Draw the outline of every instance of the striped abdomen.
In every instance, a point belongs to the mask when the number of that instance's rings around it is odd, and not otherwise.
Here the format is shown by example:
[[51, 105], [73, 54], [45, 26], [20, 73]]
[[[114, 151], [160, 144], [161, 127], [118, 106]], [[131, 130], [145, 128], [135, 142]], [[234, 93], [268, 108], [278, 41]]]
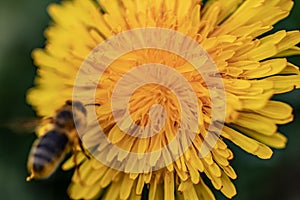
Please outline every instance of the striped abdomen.
[[28, 162], [28, 169], [31, 174], [30, 178], [46, 178], [51, 175], [64, 157], [66, 152], [68, 149], [68, 145], [69, 141], [67, 135], [62, 132], [53, 129], [46, 133], [41, 137], [37, 139], [32, 148], [30, 154]]

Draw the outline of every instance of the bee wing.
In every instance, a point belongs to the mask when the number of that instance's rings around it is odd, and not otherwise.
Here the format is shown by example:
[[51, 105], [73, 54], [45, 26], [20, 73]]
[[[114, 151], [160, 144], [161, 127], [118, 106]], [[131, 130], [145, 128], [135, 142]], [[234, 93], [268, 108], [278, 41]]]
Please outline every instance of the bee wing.
[[15, 119], [0, 123], [0, 127], [2, 127], [10, 130], [16, 133], [31, 133], [36, 132], [39, 128], [40, 127], [44, 126], [47, 124], [52, 123], [52, 118], [18, 118], [20, 119]]

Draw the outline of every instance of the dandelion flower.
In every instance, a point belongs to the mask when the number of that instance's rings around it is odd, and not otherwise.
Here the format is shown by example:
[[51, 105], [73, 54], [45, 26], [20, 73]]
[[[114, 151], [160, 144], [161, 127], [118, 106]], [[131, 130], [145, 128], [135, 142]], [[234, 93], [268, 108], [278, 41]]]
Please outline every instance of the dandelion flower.
[[[35, 87], [28, 92], [28, 101], [40, 116], [49, 116], [67, 100], [72, 98], [77, 73], [87, 57], [99, 44], [116, 35], [126, 31], [149, 27], [176, 31], [194, 40], [205, 52], [217, 68], [224, 86], [225, 98], [218, 100], [225, 110], [224, 122], [219, 136], [214, 144], [204, 141], [205, 136], [214, 133], [209, 131], [209, 125], [217, 122], [212, 119], [212, 94], [202, 76], [191, 69], [191, 64], [181, 57], [161, 49], [150, 48], [133, 51], [120, 56], [110, 65], [96, 84], [94, 103], [102, 105], [96, 108], [97, 121], [104, 131], [102, 140], [109, 140], [108, 146], [100, 145], [101, 141], [89, 138], [99, 153], [113, 162], [129, 162], [129, 152], [145, 153], [155, 151], [171, 142], [183, 119], [179, 117], [185, 111], [179, 109], [179, 103], [176, 95], [163, 86], [150, 83], [136, 89], [129, 100], [129, 109], [132, 120], [141, 126], [149, 124], [151, 106], [160, 104], [167, 114], [164, 125], [158, 133], [148, 138], [138, 138], [125, 134], [114, 120], [111, 103], [114, 88], [121, 77], [135, 67], [153, 63], [166, 65], [176, 71], [189, 82], [195, 93], [199, 108], [197, 130], [187, 149], [173, 162], [156, 170], [135, 173], [126, 168], [120, 170], [106, 165], [94, 157], [87, 159], [82, 153], [77, 156], [80, 177], [75, 172], [68, 190], [71, 199], [141, 199], [144, 190], [150, 199], [216, 199], [207, 185], [205, 177], [210, 180], [214, 188], [221, 191], [226, 197], [231, 198], [237, 194], [232, 181], [238, 177], [229, 162], [234, 157], [232, 152], [225, 143], [230, 141], [249, 153], [263, 159], [269, 159], [272, 155], [272, 148], [284, 148], [287, 140], [285, 136], [277, 131], [278, 125], [293, 121], [292, 108], [288, 104], [270, 99], [273, 95], [288, 92], [300, 87], [300, 75], [298, 67], [289, 62], [285, 57], [300, 54], [300, 49], [296, 46], [300, 40], [300, 31], [280, 31], [266, 35], [278, 21], [288, 16], [293, 4], [292, 0], [210, 0], [204, 3], [200, 0], [122, 0], [74, 0], [50, 5], [48, 9], [53, 21], [45, 33], [47, 40], [45, 49], [38, 49], [33, 52], [34, 61], [38, 68]], [[166, 158], [167, 153], [151, 157], [150, 166], [156, 166]], [[86, 72], [84, 81], [88, 82], [90, 77], [97, 76], [97, 65], [94, 72]], [[75, 166], [72, 158], [64, 163], [63, 168], [69, 169]], [[203, 157], [199, 156], [200, 147], [204, 145], [210, 149]], [[124, 154], [112, 152], [109, 145], [113, 145], [124, 150]], [[89, 127], [87, 132], [97, 135], [94, 127]], [[80, 95], [85, 96], [90, 90], [82, 88]], [[171, 81], [176, 77], [168, 76]], [[138, 41], [148, 40], [142, 37]], [[181, 137], [188, 137], [184, 133]]]

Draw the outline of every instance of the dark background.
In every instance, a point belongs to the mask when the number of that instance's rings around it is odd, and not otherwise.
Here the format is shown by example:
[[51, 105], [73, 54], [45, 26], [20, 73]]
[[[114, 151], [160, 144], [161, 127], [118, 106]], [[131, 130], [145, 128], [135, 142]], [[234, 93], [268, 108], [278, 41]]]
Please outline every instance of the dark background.
[[[34, 112], [26, 103], [25, 97], [27, 89], [32, 87], [33, 81], [35, 74], [35, 68], [32, 62], [31, 55], [31, 51], [35, 48], [43, 46], [45, 41], [43, 34], [44, 29], [47, 27], [50, 19], [46, 12], [46, 8], [49, 3], [59, 1], [47, 0], [42, 1], [32, 0], [23, 1], [25, 0], [4, 1], [0, 1], [0, 108], [0, 117], [1, 123], [8, 120], [26, 117], [34, 117]], [[261, 160], [251, 155], [249, 155], [233, 145], [229, 144], [235, 155], [232, 165], [235, 169], [238, 175], [238, 179], [234, 182], [238, 191], [238, 195], [233, 199], [244, 200], [260, 199], [287, 200], [299, 200], [300, 198], [300, 125], [300, 89], [292, 92], [274, 97], [283, 101], [293, 105], [295, 118], [294, 122], [280, 127], [280, 130], [286, 134], [289, 140], [286, 150], [275, 150], [274, 155], [271, 160]], [[5, 128], [0, 128], [0, 199], [13, 200], [22, 199], [26, 200], [55, 199], [67, 199], [66, 190], [69, 183], [72, 172], [63, 172], [59, 169], [51, 178], [45, 181], [35, 181], [28, 183], [25, 180], [27, 173], [26, 166], [27, 156], [30, 149], [31, 145], [35, 138], [35, 134], [17, 134]], [[295, 6], [290, 16], [286, 19], [277, 24], [275, 30], [283, 29], [290, 30], [299, 29], [300, 21], [300, 2], [296, 1]], [[300, 57], [289, 58], [295, 64], [300, 65]], [[213, 189], [217, 199], [226, 199]]]

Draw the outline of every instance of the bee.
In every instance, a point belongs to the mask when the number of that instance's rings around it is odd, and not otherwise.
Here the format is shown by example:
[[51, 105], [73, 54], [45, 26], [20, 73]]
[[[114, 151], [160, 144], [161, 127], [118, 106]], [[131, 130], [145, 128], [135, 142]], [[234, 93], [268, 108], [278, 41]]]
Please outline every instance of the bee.
[[84, 105], [80, 101], [75, 101], [67, 100], [63, 106], [57, 110], [54, 116], [49, 118], [45, 119], [46, 123], [51, 126], [42, 136], [36, 139], [31, 148], [28, 159], [27, 166], [28, 170], [30, 174], [26, 179], [28, 181], [35, 179], [45, 179], [52, 175], [53, 173], [60, 164], [65, 157], [68, 152], [73, 151], [74, 153], [74, 163], [77, 168], [78, 166], [76, 160], [77, 150], [75, 148], [79, 146], [86, 157], [89, 158], [83, 147], [82, 143], [78, 135], [77, 131], [83, 131], [87, 126], [87, 111]]

